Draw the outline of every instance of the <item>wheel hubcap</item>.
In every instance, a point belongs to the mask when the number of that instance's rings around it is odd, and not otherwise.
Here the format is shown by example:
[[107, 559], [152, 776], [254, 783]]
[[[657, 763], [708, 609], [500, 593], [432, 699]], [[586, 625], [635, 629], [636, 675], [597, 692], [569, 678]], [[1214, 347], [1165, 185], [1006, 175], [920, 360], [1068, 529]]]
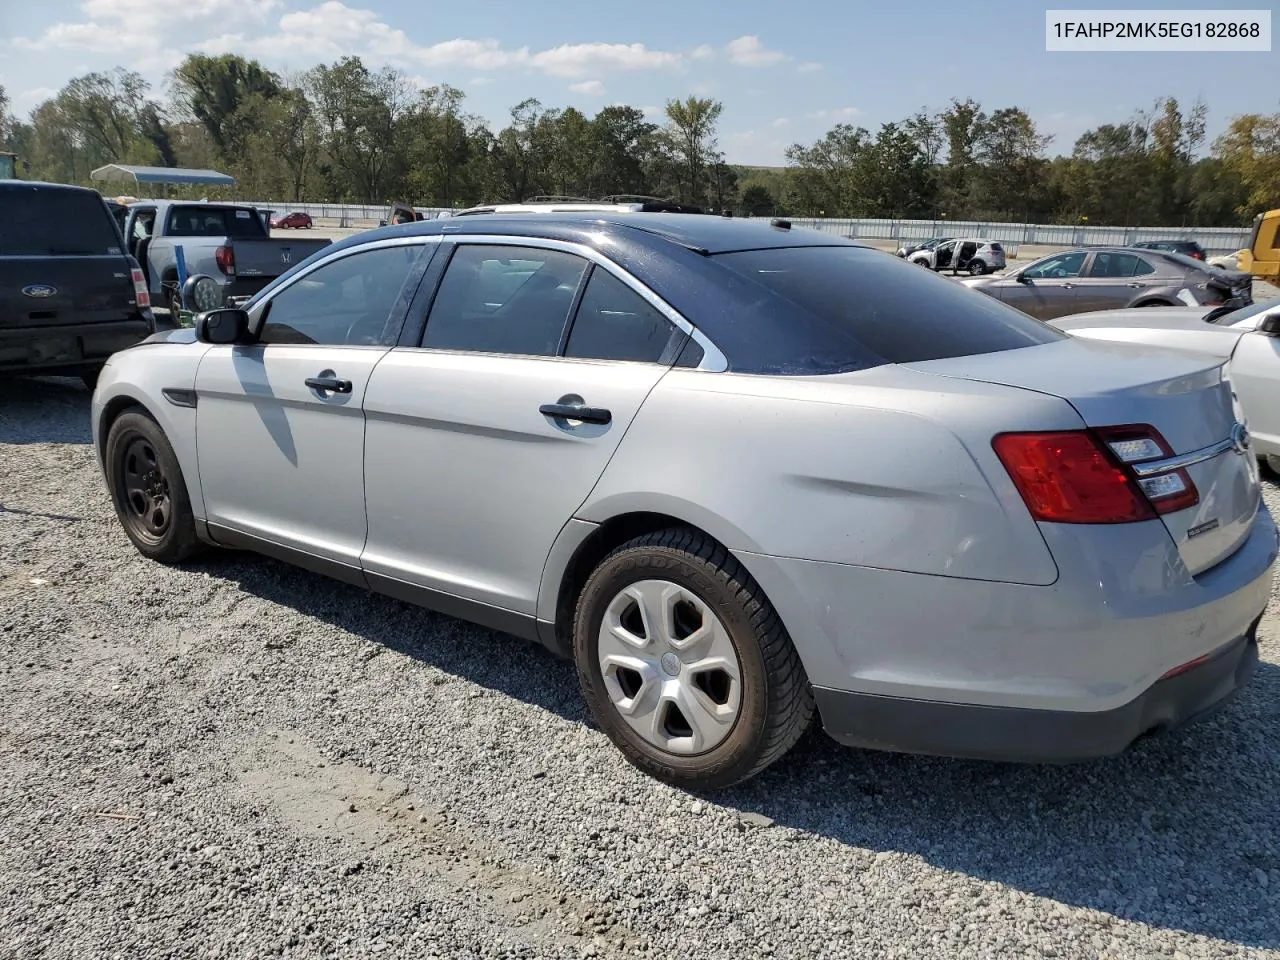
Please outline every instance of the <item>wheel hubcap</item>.
[[722, 623], [704, 602], [687, 589], [669, 581], [647, 580], [630, 584], [616, 595], [607, 608], [599, 631], [599, 663], [610, 700], [626, 723], [645, 741], [665, 751], [685, 755], [701, 753], [714, 748], [729, 735], [741, 709], [741, 667], [737, 653]]
[[127, 446], [121, 460], [121, 476], [125, 505], [132, 525], [136, 531], [154, 539], [161, 537], [167, 528], [171, 513], [169, 484], [157, 460], [154, 448], [146, 439], [140, 437], [132, 440]]

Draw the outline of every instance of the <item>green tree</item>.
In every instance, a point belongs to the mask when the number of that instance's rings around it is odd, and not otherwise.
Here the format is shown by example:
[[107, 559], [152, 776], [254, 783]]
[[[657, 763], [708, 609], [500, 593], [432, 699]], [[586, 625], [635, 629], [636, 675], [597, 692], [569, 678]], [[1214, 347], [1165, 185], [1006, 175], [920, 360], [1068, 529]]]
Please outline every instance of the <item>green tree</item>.
[[706, 204], [709, 192], [706, 188], [706, 171], [709, 163], [714, 163], [717, 155], [717, 142], [716, 127], [723, 110], [722, 102], [690, 96], [683, 100], [669, 100], [665, 108], [667, 123], [664, 131], [669, 148], [680, 171], [680, 199], [692, 203]]
[[281, 85], [279, 77], [258, 63], [233, 54], [214, 56], [191, 54], [172, 72], [172, 95], [175, 108], [182, 117], [193, 119], [202, 125], [221, 156], [234, 161], [243, 148], [245, 139], [256, 131], [246, 121], [252, 112], [242, 109], [254, 97], [270, 99], [280, 95]]
[[1217, 139], [1213, 146], [1213, 155], [1221, 161], [1224, 169], [1238, 178], [1247, 193], [1243, 203], [1238, 206], [1237, 213], [1246, 220], [1262, 211], [1280, 208], [1280, 113], [1271, 115], [1247, 114], [1233, 118], [1226, 132]]
[[764, 185], [757, 183], [744, 188], [741, 195], [740, 206], [743, 213], [748, 216], [756, 217], [773, 215], [778, 206], [775, 196]]

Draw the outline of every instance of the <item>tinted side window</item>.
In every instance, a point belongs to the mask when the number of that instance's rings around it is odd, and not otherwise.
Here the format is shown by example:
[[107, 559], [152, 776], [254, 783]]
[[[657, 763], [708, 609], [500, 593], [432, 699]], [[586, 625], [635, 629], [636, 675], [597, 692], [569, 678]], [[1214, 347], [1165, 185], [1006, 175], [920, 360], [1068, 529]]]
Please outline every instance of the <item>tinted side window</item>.
[[573, 323], [565, 353], [568, 357], [631, 361], [657, 362], [661, 358], [675, 328], [662, 314], [617, 278], [597, 266], [589, 279]]
[[1079, 276], [1086, 256], [1085, 252], [1073, 252], [1048, 258], [1040, 263], [1032, 266], [1023, 272], [1023, 276], [1034, 279], [1051, 279]]
[[814, 322], [793, 333], [795, 356], [770, 358], [772, 366], [800, 366], [816, 356], [825, 368], [851, 367], [865, 362], [867, 350], [889, 362], [904, 363], [1001, 351], [1056, 341], [1067, 336], [991, 297], [874, 250], [843, 247], [801, 247], [721, 254], [715, 260], [803, 309]]
[[508, 247], [493, 245], [461, 245], [456, 249], [442, 279], [427, 320], [423, 346], [436, 349], [543, 356], [555, 356], [579, 284], [588, 263], [582, 258], [563, 252], [526, 247]]
[[392, 309], [412, 269], [423, 250], [422, 245], [380, 247], [356, 253], [324, 264], [283, 289], [270, 300], [260, 340], [265, 343], [344, 345], [392, 345], [399, 329], [388, 329]]

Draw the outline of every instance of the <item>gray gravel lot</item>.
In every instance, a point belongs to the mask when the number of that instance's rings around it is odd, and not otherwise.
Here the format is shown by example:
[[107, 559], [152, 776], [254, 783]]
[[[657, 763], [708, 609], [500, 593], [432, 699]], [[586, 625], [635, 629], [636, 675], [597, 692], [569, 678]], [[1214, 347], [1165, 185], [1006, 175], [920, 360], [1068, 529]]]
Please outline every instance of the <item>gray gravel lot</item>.
[[[116, 526], [89, 447], [88, 392], [70, 380], [0, 381], [0, 955], [5, 957], [831, 957], [1280, 957], [1280, 643], [1274, 614], [1263, 621], [1263, 664], [1254, 685], [1220, 716], [1188, 731], [1145, 742], [1122, 759], [1066, 768], [1019, 767], [853, 752], [813, 734], [787, 759], [747, 786], [705, 799], [678, 792], [635, 773], [584, 716], [572, 669], [531, 646], [267, 560], [228, 552], [177, 571], [143, 561]], [[1280, 509], [1280, 488], [1268, 484], [1268, 502]]]

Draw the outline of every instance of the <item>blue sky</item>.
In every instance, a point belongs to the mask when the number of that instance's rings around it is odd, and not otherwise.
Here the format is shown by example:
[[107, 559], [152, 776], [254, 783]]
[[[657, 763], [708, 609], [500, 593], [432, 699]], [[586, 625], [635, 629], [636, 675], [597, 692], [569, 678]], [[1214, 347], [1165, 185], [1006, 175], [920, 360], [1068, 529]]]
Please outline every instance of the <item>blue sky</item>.
[[[1044, 50], [1044, 6], [1022, 0], [896, 3], [826, 0], [703, 2], [588, 0], [472, 0], [43, 0], [37, 3], [0, 2], [0, 79], [21, 115], [77, 74], [122, 65], [142, 72], [162, 95], [166, 72], [188, 51], [239, 52], [286, 73], [355, 53], [374, 65], [394, 64], [421, 86], [445, 81], [467, 91], [467, 109], [501, 126], [511, 105], [532, 95], [548, 106], [574, 106], [589, 114], [605, 104], [626, 103], [658, 112], [666, 99], [694, 93], [723, 101], [720, 143], [730, 162], [778, 164], [788, 143], [813, 141], [841, 120], [874, 128], [924, 107], [939, 109], [952, 97], [973, 97], [987, 108], [1022, 105], [1054, 139], [1051, 152], [1068, 152], [1079, 133], [1100, 123], [1121, 121], [1162, 95], [1209, 104], [1210, 140], [1236, 113], [1280, 110], [1274, 82], [1280, 71], [1277, 53], [1049, 53]], [[1213, 9], [1205, 0], [1195, 4], [1126, 4], [1131, 7]]]

